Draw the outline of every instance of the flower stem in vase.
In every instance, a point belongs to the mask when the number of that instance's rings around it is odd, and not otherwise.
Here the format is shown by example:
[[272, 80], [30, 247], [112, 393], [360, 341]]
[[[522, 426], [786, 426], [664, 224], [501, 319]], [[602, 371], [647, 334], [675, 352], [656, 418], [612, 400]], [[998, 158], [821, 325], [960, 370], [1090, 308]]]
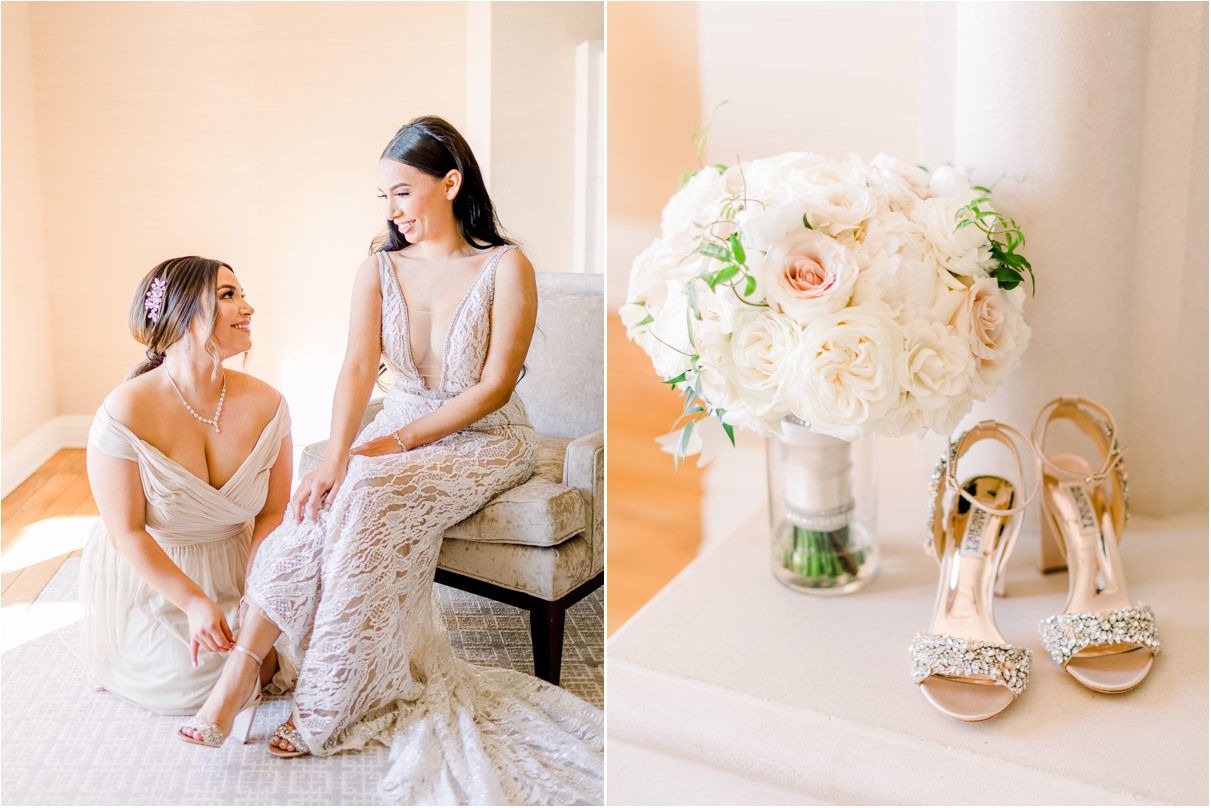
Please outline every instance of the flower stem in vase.
[[852, 591], [866, 582], [873, 574], [876, 559], [868, 530], [855, 516], [852, 446], [849, 442], [811, 432], [802, 422], [789, 418], [783, 422], [783, 432], [771, 450], [770, 462], [771, 508], [774, 515], [773, 558], [776, 577], [799, 590], [835, 594]]

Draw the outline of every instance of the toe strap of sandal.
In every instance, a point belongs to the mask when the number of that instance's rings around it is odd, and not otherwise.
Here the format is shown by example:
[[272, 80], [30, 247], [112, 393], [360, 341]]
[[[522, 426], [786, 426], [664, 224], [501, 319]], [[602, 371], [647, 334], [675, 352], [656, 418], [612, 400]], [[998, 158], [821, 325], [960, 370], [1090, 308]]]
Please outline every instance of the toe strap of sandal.
[[273, 737], [290, 744], [298, 751], [309, 753], [309, 748], [298, 731], [291, 723], [287, 722], [280, 725], [274, 730]]
[[181, 724], [179, 730], [182, 733], [188, 730], [195, 730], [201, 733], [203, 743], [210, 746], [217, 746], [221, 745], [225, 737], [223, 732], [219, 728], [217, 724], [200, 721], [195, 717], [191, 717]]
[[919, 633], [908, 648], [912, 663], [912, 679], [918, 684], [933, 675], [967, 678], [986, 678], [1006, 687], [1016, 696], [1021, 693], [1029, 679], [1031, 671], [1031, 650], [1013, 645], [954, 637], [950, 635]]
[[1040, 624], [1043, 645], [1056, 663], [1064, 667], [1074, 655], [1087, 648], [1108, 645], [1133, 644], [1149, 648], [1155, 654], [1160, 652], [1160, 641], [1153, 613], [1146, 604], [1141, 603], [1135, 606], [1105, 612], [1066, 613], [1045, 618]]

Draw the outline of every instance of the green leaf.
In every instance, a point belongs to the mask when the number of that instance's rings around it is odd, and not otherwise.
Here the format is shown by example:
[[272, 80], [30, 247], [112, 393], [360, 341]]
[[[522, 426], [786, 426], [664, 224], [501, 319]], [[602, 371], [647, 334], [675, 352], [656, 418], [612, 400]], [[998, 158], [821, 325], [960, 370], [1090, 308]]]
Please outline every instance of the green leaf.
[[735, 261], [739, 264], [745, 264], [745, 252], [737, 233], [733, 232], [729, 237], [732, 255], [735, 257]]
[[740, 273], [740, 266], [733, 264], [722, 269], [715, 274], [710, 283], [712, 291], [718, 284], [728, 280]]
[[811, 224], [808, 220], [808, 218], [805, 213], [802, 218], [802, 222], [805, 228], [810, 230], [814, 229]]
[[704, 242], [697, 247], [696, 252], [715, 258], [721, 261], [728, 262], [732, 260], [731, 252], [720, 245], [708, 242]]
[[662, 380], [662, 383], [673, 385], [675, 385], [685, 381], [686, 377], [686, 371], [677, 376], [666, 380]]
[[637, 323], [636, 322], [636, 327], [648, 324], [655, 321], [652, 315], [648, 314], [644, 319]]
[[992, 193], [991, 189], [983, 186], [975, 185], [971, 187], [974, 188], [973, 189], [989, 195]]
[[733, 447], [735, 446], [734, 428], [729, 424], [725, 422], [724, 423], [721, 418], [720, 422], [724, 431], [727, 435]]
[[677, 443], [675, 454], [675, 462], [677, 457], [685, 458], [688, 446], [695, 422], [691, 421], [683, 427]]
[[755, 291], [757, 286], [757, 282], [754, 276], [750, 275], [746, 275], [745, 287], [744, 294], [746, 297], [752, 295]]

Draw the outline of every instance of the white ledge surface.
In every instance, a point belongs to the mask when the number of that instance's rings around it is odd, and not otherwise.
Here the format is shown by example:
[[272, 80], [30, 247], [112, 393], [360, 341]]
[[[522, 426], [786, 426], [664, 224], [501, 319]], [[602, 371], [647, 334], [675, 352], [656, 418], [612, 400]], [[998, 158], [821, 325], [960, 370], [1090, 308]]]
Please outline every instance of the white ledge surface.
[[1008, 595], [994, 604], [998, 626], [1009, 641], [1033, 649], [1033, 674], [1027, 689], [1003, 714], [973, 725], [947, 719], [929, 705], [909, 678], [908, 646], [915, 634], [928, 628], [937, 583], [937, 566], [923, 553], [919, 534], [881, 535], [881, 566], [875, 581], [853, 596], [821, 597], [797, 593], [777, 583], [768, 566], [768, 530], [761, 516], [699, 557], [607, 642], [607, 779], [609, 804], [1166, 804], [1208, 804], [1208, 526], [1205, 514], [1164, 519], [1133, 518], [1120, 547], [1131, 598], [1153, 606], [1163, 647], [1147, 680], [1133, 692], [1109, 696], [1085, 689], [1056, 667], [1039, 643], [1037, 622], [1065, 605], [1067, 574], [1040, 575], [1034, 564], [1038, 538], [1023, 534], [1008, 570]]

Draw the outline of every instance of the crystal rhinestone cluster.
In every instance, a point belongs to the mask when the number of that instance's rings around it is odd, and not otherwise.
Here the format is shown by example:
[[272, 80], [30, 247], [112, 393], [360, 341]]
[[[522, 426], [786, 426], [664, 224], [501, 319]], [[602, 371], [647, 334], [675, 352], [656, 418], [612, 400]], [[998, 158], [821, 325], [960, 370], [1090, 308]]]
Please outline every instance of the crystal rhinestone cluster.
[[152, 282], [145, 296], [145, 304], [146, 316], [154, 323], [158, 324], [160, 318], [164, 295], [166, 288], [166, 280], [162, 277], [156, 277]]
[[1160, 641], [1153, 613], [1147, 605], [1141, 604], [1107, 612], [1091, 613], [1061, 614], [1045, 618], [1040, 624], [1043, 645], [1057, 664], [1064, 666], [1073, 656], [1086, 648], [1105, 645], [1132, 644], [1144, 646], [1156, 653], [1160, 651]]
[[931, 675], [990, 679], [1005, 686], [1015, 695], [1020, 694], [1028, 682], [1031, 671], [1031, 650], [1010, 645], [959, 638], [948, 635], [919, 633], [909, 647], [913, 681], [919, 684]]
[[224, 739], [224, 733], [219, 729], [217, 724], [209, 723], [200, 721], [196, 717], [192, 717], [180, 726], [180, 730], [183, 732], [190, 730], [195, 730], [201, 733], [203, 743], [210, 746], [220, 746]]
[[958, 447], [968, 433], [966, 432], [953, 441], [948, 442], [948, 450], [941, 455], [931, 475], [930, 482], [930, 493], [926, 518], [926, 534], [925, 549], [927, 553], [931, 554], [935, 551], [934, 540], [935, 517], [938, 498], [942, 495], [943, 487], [943, 480], [952, 475], [957, 461]]

